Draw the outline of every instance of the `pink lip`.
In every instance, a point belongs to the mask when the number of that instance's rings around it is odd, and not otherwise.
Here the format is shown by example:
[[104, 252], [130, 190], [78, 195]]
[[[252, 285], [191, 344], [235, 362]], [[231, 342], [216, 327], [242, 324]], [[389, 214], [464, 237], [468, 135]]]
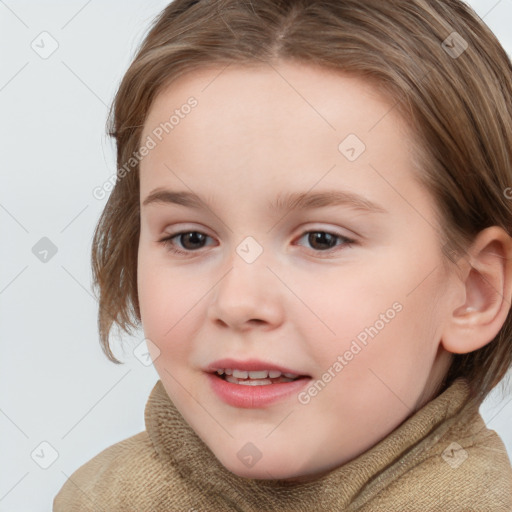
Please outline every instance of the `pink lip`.
[[[215, 373], [206, 373], [212, 389], [217, 395], [222, 400], [228, 404], [240, 408], [261, 408], [284, 399], [293, 394], [296, 394], [310, 382], [311, 378], [305, 377], [289, 382], [271, 384], [267, 385], [253, 386], [231, 383], [224, 380]], [[274, 369], [282, 371], [280, 368], [273, 367], [269, 368], [267, 365], [266, 369]], [[229, 367], [221, 365], [217, 368]], [[244, 369], [248, 368], [241, 368], [235, 365], [235, 368]]]
[[206, 371], [212, 373], [219, 369], [235, 369], [249, 371], [255, 371], [270, 370], [279, 371], [282, 373], [292, 373], [298, 375], [305, 375], [300, 372], [295, 370], [279, 366], [268, 362], [252, 359], [245, 361], [238, 361], [230, 358], [226, 358], [211, 363], [205, 370]]

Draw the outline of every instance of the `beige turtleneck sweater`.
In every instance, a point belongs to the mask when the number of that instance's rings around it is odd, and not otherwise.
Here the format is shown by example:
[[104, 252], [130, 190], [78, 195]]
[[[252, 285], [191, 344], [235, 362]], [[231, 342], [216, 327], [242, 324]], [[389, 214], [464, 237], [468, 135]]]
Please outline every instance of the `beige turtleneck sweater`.
[[476, 406], [467, 407], [468, 383], [460, 377], [441, 394], [411, 416], [385, 438], [361, 455], [314, 481], [297, 483], [274, 480], [256, 480], [239, 477], [225, 468], [185, 421], [168, 396], [160, 380], [154, 386], [145, 409], [146, 430], [107, 448], [73, 473], [54, 499], [53, 512], [96, 511], [114, 512], [121, 511], [151, 512], [156, 511], [210, 512], [221, 511], [305, 511], [416, 512], [438, 511], [443, 512], [512, 512], [512, 469], [503, 443], [495, 432], [486, 428]]

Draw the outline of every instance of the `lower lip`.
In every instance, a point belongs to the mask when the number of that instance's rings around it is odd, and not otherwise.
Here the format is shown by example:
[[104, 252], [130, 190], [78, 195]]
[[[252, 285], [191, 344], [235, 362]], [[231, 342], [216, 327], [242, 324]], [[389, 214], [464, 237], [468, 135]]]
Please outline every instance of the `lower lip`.
[[242, 408], [260, 408], [272, 404], [289, 396], [297, 393], [310, 382], [311, 378], [302, 378], [289, 382], [255, 386], [231, 383], [219, 377], [215, 374], [208, 373], [207, 376], [214, 392], [218, 395], [220, 399], [232, 406]]

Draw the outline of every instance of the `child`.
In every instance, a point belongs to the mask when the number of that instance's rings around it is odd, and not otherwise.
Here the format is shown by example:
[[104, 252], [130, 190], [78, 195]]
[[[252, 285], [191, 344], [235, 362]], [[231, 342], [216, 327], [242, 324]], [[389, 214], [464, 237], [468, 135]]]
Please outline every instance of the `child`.
[[512, 66], [504, 50], [483, 22], [460, 0], [200, 0], [175, 0], [159, 15], [122, 82], [114, 102], [110, 130], [117, 143], [118, 177], [95, 233], [92, 261], [100, 301], [99, 322], [103, 350], [115, 362], [107, 340], [114, 323], [127, 331], [141, 325], [159, 378], [145, 408], [146, 430], [104, 450], [71, 476], [54, 500], [54, 511], [413, 511], [512, 511], [512, 470], [503, 442], [482, 420], [477, 407], [511, 367], [512, 223]]

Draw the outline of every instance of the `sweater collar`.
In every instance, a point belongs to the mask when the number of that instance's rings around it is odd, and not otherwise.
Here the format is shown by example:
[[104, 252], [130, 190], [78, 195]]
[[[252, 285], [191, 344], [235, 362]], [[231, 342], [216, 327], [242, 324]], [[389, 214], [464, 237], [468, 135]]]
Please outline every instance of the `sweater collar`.
[[146, 428], [157, 454], [165, 465], [172, 465], [184, 479], [195, 484], [205, 492], [211, 492], [237, 504], [240, 510], [256, 510], [255, 505], [267, 504], [265, 510], [334, 510], [343, 509], [353, 502], [367, 485], [378, 485], [382, 478], [388, 482], [399, 475], [412, 452], [429, 449], [456, 418], [468, 402], [469, 386], [465, 379], [458, 378], [438, 396], [414, 413], [386, 437], [361, 455], [315, 480], [301, 483], [278, 480], [259, 480], [240, 477], [226, 469], [183, 418], [167, 394], [161, 380], [157, 381], [149, 397], [145, 411]]

